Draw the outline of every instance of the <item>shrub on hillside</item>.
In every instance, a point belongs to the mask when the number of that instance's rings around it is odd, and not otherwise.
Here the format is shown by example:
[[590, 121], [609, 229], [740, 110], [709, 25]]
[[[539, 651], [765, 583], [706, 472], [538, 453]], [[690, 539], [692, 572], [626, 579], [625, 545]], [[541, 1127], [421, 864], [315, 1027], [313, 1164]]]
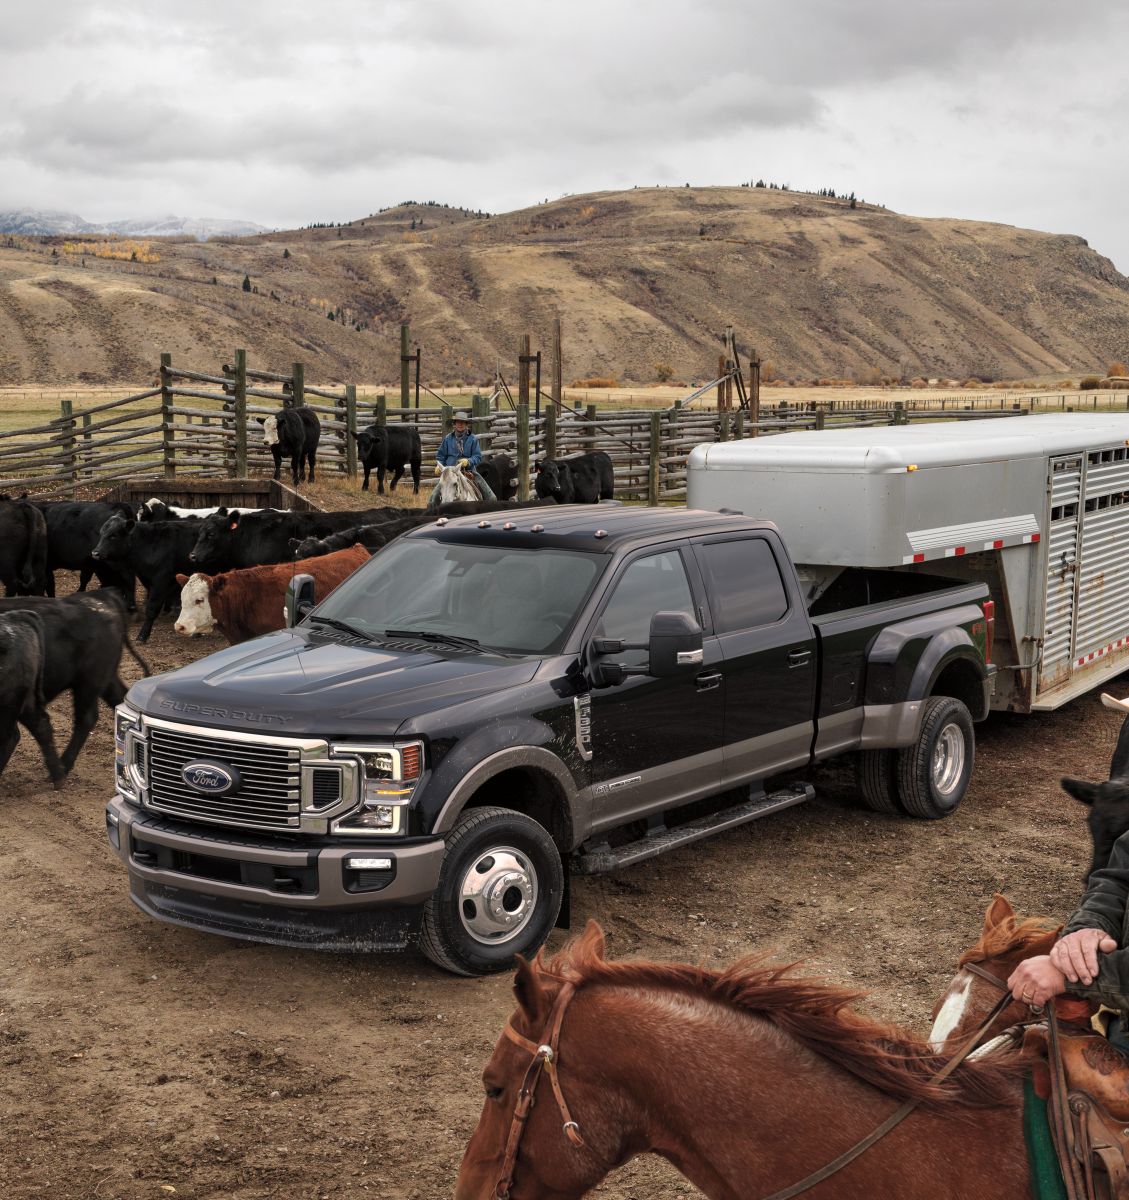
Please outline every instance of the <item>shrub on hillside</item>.
[[760, 378], [763, 383], [769, 383], [776, 380], [776, 371], [774, 363], [769, 360], [762, 360], [760, 367]]
[[1123, 363], [1119, 361], [1115, 361], [1107, 367], [1106, 375], [1110, 377], [1118, 377], [1123, 378], [1129, 375], [1129, 371]]
[[963, 381], [960, 386], [965, 389], [977, 389], [983, 385], [978, 377], [972, 376]]
[[1078, 386], [1079, 390], [1093, 390], [1097, 389], [1101, 381], [1097, 375], [1088, 375], [1079, 380]]
[[573, 388], [585, 388], [589, 389], [604, 388], [616, 388], [620, 386], [619, 381], [614, 378], [606, 377], [593, 377], [591, 378], [574, 380], [569, 386]]
[[928, 386], [926, 381], [924, 378], [918, 377], [911, 380], [909, 386], [916, 389], [923, 389]]
[[655, 376], [659, 383], [665, 383], [671, 380], [674, 374], [674, 368], [668, 361], [659, 362], [654, 365]]

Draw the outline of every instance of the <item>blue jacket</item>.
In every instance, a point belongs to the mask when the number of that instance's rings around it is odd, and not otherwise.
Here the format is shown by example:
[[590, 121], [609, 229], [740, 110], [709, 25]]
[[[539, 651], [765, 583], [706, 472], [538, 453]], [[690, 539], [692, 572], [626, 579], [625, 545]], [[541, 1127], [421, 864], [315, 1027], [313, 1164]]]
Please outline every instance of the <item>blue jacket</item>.
[[476, 470], [483, 457], [482, 451], [478, 441], [474, 434], [468, 429], [464, 435], [460, 450], [456, 433], [452, 431], [446, 435], [441, 444], [437, 453], [437, 461], [444, 466], [451, 466], [456, 464], [460, 458], [467, 458], [471, 470]]

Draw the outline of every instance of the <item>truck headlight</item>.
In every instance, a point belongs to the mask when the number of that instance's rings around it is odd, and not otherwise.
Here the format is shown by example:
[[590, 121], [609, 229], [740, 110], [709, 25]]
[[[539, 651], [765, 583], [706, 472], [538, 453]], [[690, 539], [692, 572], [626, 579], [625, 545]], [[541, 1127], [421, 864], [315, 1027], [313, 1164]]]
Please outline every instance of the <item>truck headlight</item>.
[[394, 836], [406, 834], [408, 806], [419, 784], [423, 771], [423, 743], [411, 743], [401, 747], [388, 747], [336, 744], [331, 748], [333, 757], [349, 757], [357, 763], [359, 772], [359, 807], [351, 813], [333, 821], [332, 832]]
[[127, 800], [139, 803], [139, 791], [144, 779], [144, 743], [140, 738], [140, 714], [124, 702], [115, 708], [114, 719], [115, 763], [115, 779], [118, 790]]

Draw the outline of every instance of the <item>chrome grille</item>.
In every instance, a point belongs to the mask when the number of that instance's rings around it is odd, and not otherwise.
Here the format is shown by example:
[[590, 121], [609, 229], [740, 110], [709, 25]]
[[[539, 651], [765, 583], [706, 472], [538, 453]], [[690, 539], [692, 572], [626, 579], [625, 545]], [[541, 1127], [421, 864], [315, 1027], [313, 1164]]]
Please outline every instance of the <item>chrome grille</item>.
[[[211, 733], [202, 735], [154, 726], [149, 727], [149, 807], [192, 819], [262, 828], [299, 828], [300, 815], [300, 748], [252, 742], [230, 741]], [[235, 767], [241, 779], [236, 789], [225, 795], [203, 795], [186, 785], [180, 769], [192, 761], [211, 760]]]

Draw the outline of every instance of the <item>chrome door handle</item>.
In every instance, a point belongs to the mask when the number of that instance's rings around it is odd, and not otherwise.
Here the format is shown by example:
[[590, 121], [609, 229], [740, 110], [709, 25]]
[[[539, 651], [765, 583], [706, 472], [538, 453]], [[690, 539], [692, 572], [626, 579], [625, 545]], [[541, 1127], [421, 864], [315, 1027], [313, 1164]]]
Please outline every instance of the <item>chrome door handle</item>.
[[722, 680], [722, 676], [721, 672], [710, 672], [701, 674], [696, 677], [697, 690], [702, 691], [711, 690], [719, 686]]
[[808, 664], [811, 658], [811, 651], [807, 649], [800, 649], [789, 652], [788, 657], [789, 668], [802, 666]]

